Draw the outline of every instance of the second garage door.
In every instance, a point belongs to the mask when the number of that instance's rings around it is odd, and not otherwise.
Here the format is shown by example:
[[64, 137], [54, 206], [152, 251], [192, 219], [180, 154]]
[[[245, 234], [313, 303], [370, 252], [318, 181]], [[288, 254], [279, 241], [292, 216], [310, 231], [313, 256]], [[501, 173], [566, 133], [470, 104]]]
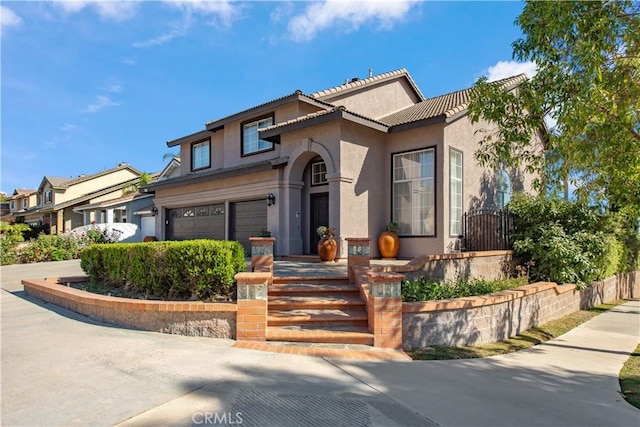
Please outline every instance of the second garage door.
[[251, 251], [249, 237], [253, 236], [257, 236], [259, 232], [267, 228], [267, 207], [264, 200], [255, 200], [257, 201], [236, 202], [231, 205], [231, 234], [230, 238], [239, 242], [243, 245], [246, 254], [250, 255]]

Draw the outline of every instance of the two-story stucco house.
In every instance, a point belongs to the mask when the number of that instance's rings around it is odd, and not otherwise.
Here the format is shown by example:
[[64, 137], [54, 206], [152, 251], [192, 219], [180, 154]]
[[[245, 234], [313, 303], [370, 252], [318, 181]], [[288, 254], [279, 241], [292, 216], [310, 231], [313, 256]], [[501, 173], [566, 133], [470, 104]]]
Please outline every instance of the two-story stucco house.
[[117, 167], [89, 175], [83, 175], [73, 178], [66, 178], [46, 176], [43, 179], [38, 190], [40, 204], [38, 211], [42, 216], [45, 223], [50, 224], [52, 234], [65, 232], [93, 221], [100, 222], [116, 222], [121, 220], [120, 216], [125, 215], [122, 211], [111, 207], [85, 213], [79, 207], [96, 204], [123, 196], [123, 189], [138, 182], [141, 172], [125, 163], [121, 163]]
[[[479, 168], [474, 159], [479, 137], [467, 116], [470, 88], [432, 98], [425, 98], [407, 71], [402, 69], [362, 79], [353, 79], [341, 85], [308, 95], [299, 91], [207, 123], [204, 130], [167, 142], [168, 147], [180, 147], [180, 176], [153, 183], [147, 190], [155, 191], [155, 204], [158, 209], [156, 232], [159, 239], [213, 238], [238, 240], [248, 248], [248, 237], [267, 228], [276, 239], [276, 255], [314, 254], [317, 237], [315, 230], [320, 224], [335, 227], [344, 257], [347, 237], [372, 237], [373, 256], [378, 254], [376, 239], [387, 223], [393, 220], [400, 225], [400, 257], [449, 252], [455, 247], [462, 232], [462, 215], [467, 208], [499, 206], [507, 201], [511, 190], [530, 190], [532, 177], [511, 168], [496, 171]], [[521, 75], [499, 81], [508, 90], [515, 89], [527, 76]]]
[[37, 190], [31, 189], [15, 189], [11, 196], [6, 197], [9, 204], [10, 218], [12, 222], [21, 222], [33, 225], [38, 225], [41, 218], [41, 216], [37, 214], [37, 206], [39, 199]]

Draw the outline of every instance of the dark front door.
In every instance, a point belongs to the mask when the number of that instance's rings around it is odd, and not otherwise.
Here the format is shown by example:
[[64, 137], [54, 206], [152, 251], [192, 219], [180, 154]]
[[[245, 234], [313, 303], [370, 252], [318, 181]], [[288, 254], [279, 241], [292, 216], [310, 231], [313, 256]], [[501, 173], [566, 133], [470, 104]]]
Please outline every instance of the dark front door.
[[319, 193], [315, 194], [311, 194], [310, 197], [310, 253], [315, 254], [317, 253], [317, 245], [320, 239], [316, 231], [318, 226], [329, 226], [329, 193]]

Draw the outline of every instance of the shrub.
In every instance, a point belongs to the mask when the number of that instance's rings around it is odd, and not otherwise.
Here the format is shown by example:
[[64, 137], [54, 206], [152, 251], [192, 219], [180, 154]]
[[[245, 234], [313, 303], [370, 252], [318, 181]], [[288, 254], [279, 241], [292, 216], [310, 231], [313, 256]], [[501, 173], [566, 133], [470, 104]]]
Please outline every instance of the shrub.
[[483, 295], [517, 287], [527, 284], [526, 278], [514, 278], [489, 281], [480, 278], [463, 280], [456, 282], [442, 282], [424, 277], [411, 281], [403, 280], [401, 286], [403, 301], [410, 302], [438, 300]]
[[522, 261], [531, 263], [530, 275], [532, 279], [582, 285], [625, 271], [629, 271], [628, 259], [633, 257], [637, 261], [637, 255], [627, 254], [625, 239], [632, 239], [625, 219], [614, 213], [605, 213], [584, 203], [516, 194], [508, 205], [513, 218], [513, 245], [515, 253]]
[[103, 246], [90, 246], [81, 253], [81, 267], [89, 275], [92, 282], [106, 282], [117, 287], [123, 287], [161, 298], [172, 298], [205, 299], [220, 296], [228, 296], [232, 291], [235, 274], [246, 269], [244, 250], [238, 242], [230, 241], [195, 240], [178, 242], [156, 242], [121, 244], [115, 244]]

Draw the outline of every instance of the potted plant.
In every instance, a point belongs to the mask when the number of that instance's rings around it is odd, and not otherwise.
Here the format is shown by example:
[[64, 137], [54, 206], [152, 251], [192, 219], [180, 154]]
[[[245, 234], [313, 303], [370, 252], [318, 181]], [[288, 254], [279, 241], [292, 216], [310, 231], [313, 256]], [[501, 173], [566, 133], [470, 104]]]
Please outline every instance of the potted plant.
[[385, 226], [385, 230], [380, 235], [378, 239], [378, 243], [379, 249], [383, 258], [395, 258], [399, 251], [399, 238], [397, 233], [399, 228], [398, 223], [391, 221]]
[[334, 261], [336, 257], [337, 253], [337, 244], [335, 240], [335, 230], [333, 227], [323, 226], [319, 226], [316, 231], [320, 238], [317, 247], [317, 252], [320, 257], [321, 261], [327, 262], [328, 261]]

